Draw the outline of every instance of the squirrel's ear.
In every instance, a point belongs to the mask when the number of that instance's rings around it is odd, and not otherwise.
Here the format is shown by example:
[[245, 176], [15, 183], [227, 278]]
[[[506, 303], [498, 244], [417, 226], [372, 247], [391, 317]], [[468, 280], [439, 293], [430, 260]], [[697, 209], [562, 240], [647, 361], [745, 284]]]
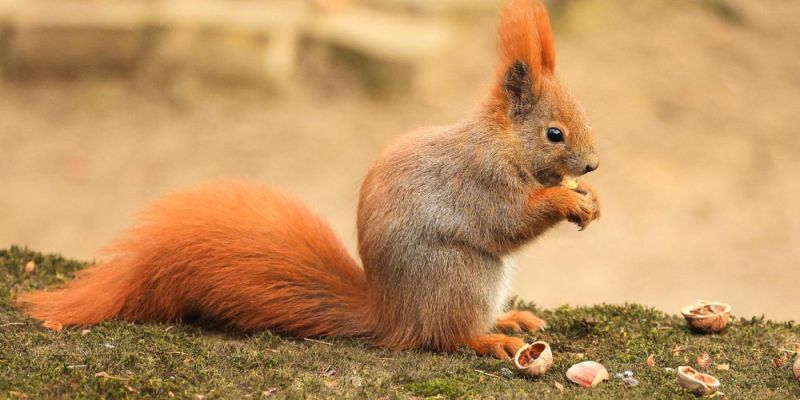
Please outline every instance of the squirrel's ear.
[[518, 121], [522, 119], [530, 113], [535, 102], [535, 97], [532, 78], [529, 67], [522, 61], [518, 60], [511, 64], [506, 73], [503, 82], [503, 87], [508, 103], [508, 113], [511, 120]]
[[496, 74], [496, 83], [492, 89], [489, 105], [496, 117], [504, 122], [508, 119], [516, 120], [530, 113], [538, 97], [542, 94], [544, 78], [554, 75], [555, 65], [555, 51], [550, 23], [547, 11], [541, 0], [506, 0], [500, 11], [498, 29], [499, 42], [498, 47], [500, 62]]

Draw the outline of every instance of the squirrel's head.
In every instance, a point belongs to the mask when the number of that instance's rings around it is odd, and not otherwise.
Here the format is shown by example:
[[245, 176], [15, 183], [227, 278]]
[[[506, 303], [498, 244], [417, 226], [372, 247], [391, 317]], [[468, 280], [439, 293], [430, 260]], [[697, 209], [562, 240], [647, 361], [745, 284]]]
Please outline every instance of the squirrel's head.
[[506, 141], [513, 147], [512, 156], [519, 167], [527, 171], [541, 183], [547, 186], [558, 184], [564, 176], [578, 176], [592, 171], [598, 167], [599, 159], [595, 151], [588, 119], [582, 108], [555, 76], [555, 53], [549, 19], [546, 10], [539, 0], [509, 0], [501, 11], [499, 29], [501, 62], [495, 87], [489, 103], [490, 116], [503, 128], [503, 135], [509, 135]]

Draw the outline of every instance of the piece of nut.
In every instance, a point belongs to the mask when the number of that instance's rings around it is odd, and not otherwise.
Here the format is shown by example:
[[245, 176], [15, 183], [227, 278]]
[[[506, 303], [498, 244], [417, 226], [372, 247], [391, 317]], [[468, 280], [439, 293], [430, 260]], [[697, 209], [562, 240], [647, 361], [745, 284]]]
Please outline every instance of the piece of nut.
[[693, 331], [705, 333], [718, 333], [723, 331], [726, 327], [729, 321], [730, 317], [731, 306], [724, 303], [701, 300], [696, 303], [682, 308], [681, 313]]
[[513, 360], [513, 363], [519, 373], [530, 376], [539, 377], [545, 374], [553, 366], [553, 356], [550, 347], [546, 342], [539, 341], [524, 346], [517, 351]]
[[567, 188], [567, 189], [574, 190], [578, 188], [578, 182], [576, 179], [569, 177], [564, 177], [561, 182], [561, 185]]
[[699, 396], [709, 395], [716, 392], [720, 385], [720, 382], [713, 376], [703, 373], [697, 371], [691, 367], [687, 366], [680, 366], [677, 370], [677, 379], [679, 384], [685, 389]]
[[606, 368], [602, 365], [593, 361], [585, 361], [572, 366], [567, 370], [566, 375], [569, 380], [582, 386], [588, 388], [593, 388], [600, 384], [603, 381], [609, 379], [609, 374]]

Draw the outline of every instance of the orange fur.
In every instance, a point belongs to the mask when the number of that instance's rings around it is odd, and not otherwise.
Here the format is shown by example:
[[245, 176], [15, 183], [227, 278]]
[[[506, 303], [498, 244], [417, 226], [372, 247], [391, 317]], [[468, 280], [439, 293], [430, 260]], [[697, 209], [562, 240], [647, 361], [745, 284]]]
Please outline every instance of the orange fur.
[[546, 327], [545, 321], [530, 312], [526, 311], [512, 310], [498, 317], [495, 323], [495, 327], [498, 329], [509, 332], [519, 333], [526, 331], [532, 332]]
[[540, 0], [508, 0], [501, 10], [498, 29], [499, 41], [499, 74], [504, 75], [510, 65], [519, 60], [525, 62], [531, 69], [534, 76], [539, 77], [544, 74], [553, 75], [555, 68], [555, 51], [550, 23], [546, 9]]
[[140, 224], [107, 250], [113, 261], [90, 268], [60, 290], [25, 294], [19, 300], [36, 319], [57, 321], [67, 325], [90, 325], [105, 319], [116, 318], [138, 321], [175, 321], [200, 318], [224, 324], [243, 331], [272, 327], [295, 336], [358, 336], [367, 333], [364, 273], [343, 248], [325, 223], [292, 197], [264, 186], [232, 183], [172, 194], [151, 205], [140, 217]]
[[526, 344], [522, 339], [498, 334], [491, 334], [474, 337], [468, 341], [468, 345], [479, 355], [490, 355], [503, 360], [507, 360], [513, 358], [516, 352]]
[[501, 9], [498, 30], [499, 44], [498, 42], [499, 62], [496, 72], [496, 80], [489, 100], [490, 106], [499, 114], [496, 120], [502, 123], [508, 122], [506, 118], [502, 117], [507, 111], [507, 99], [503, 87], [505, 77], [511, 65], [518, 61], [524, 62], [530, 70], [534, 86], [541, 87], [544, 76], [554, 76], [556, 58], [552, 31], [548, 14], [546, 9], [540, 0], [508, 0]]

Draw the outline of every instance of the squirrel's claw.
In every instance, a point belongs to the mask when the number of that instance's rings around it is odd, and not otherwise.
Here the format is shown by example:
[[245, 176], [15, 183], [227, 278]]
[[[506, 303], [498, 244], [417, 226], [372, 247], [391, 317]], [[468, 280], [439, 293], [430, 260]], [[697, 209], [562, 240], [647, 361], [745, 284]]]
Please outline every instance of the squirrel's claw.
[[507, 360], [512, 358], [520, 348], [524, 346], [525, 342], [519, 338], [504, 335], [494, 334], [490, 334], [474, 337], [468, 340], [467, 345], [473, 349], [477, 354], [482, 356], [486, 355], [490, 355], [502, 360]]
[[508, 332], [520, 333], [525, 332], [533, 332], [539, 330], [543, 330], [546, 326], [546, 322], [532, 313], [527, 311], [513, 310], [505, 313], [496, 319], [495, 324], [496, 328]]
[[567, 217], [567, 221], [574, 223], [579, 227], [579, 231], [585, 230], [591, 222], [599, 218], [600, 214], [600, 205], [594, 190], [591, 186], [581, 182], [577, 188], [571, 190], [575, 197], [575, 207]]

